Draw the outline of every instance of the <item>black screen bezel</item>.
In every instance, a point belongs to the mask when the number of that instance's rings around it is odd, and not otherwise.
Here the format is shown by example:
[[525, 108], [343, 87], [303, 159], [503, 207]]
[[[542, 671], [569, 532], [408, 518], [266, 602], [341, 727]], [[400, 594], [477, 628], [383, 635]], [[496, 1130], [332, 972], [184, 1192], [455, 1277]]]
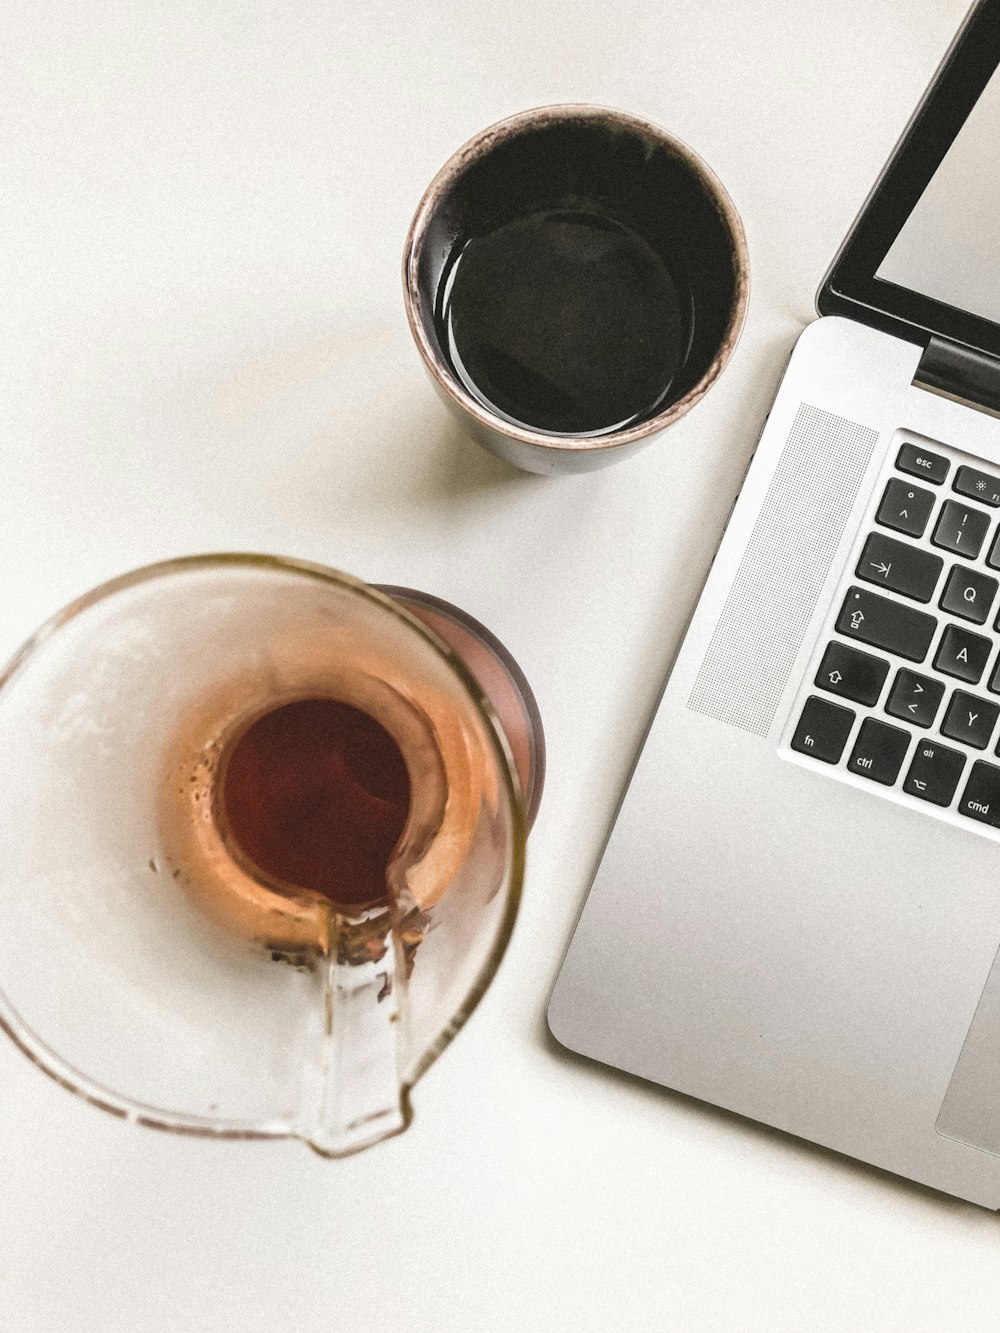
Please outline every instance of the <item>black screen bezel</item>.
[[1000, 0], [982, 0], [971, 10], [891, 158], [834, 261], [818, 295], [816, 304], [821, 314], [840, 314], [925, 346], [933, 335], [1000, 357], [1000, 324], [874, 276], [886, 255], [1000, 62]]

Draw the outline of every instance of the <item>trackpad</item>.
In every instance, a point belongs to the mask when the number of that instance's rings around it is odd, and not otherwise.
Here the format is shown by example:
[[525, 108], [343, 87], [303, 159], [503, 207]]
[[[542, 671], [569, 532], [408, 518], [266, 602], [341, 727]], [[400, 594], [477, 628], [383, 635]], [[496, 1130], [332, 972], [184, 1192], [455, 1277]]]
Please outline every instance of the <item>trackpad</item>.
[[972, 1147], [1000, 1156], [1000, 951], [993, 963], [935, 1125], [939, 1133]]

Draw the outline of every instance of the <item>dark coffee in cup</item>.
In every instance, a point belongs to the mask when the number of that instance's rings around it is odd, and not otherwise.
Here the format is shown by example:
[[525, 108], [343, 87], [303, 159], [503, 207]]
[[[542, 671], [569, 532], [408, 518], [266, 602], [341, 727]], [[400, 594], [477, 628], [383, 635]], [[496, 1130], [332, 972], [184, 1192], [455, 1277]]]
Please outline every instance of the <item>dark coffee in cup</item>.
[[627, 224], [597, 212], [551, 208], [502, 222], [457, 246], [441, 279], [437, 316], [438, 337], [456, 376], [483, 405], [511, 422], [556, 434], [591, 436], [616, 430], [652, 415], [666, 399], [684, 360], [692, 322], [690, 295], [655, 248]]
[[540, 472], [589, 470], [629, 453], [684, 414], [712, 384], [733, 350], [744, 316], [748, 283], [745, 244], [736, 211], [717, 178], [691, 150], [649, 122], [600, 107], [556, 106], [523, 113], [484, 131], [456, 154], [432, 182], [411, 225], [405, 261], [407, 307], [413, 332], [428, 369], [449, 405], [460, 410], [485, 446], [521, 467]]

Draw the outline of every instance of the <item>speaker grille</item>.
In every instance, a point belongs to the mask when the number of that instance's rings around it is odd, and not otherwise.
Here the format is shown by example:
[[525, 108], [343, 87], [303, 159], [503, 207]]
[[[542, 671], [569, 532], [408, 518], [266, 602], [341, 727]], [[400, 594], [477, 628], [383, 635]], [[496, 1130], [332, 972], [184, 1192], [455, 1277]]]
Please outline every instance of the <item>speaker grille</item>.
[[762, 737], [768, 733], [878, 437], [878, 431], [803, 403], [797, 413], [784, 450], [688, 700], [688, 708]]

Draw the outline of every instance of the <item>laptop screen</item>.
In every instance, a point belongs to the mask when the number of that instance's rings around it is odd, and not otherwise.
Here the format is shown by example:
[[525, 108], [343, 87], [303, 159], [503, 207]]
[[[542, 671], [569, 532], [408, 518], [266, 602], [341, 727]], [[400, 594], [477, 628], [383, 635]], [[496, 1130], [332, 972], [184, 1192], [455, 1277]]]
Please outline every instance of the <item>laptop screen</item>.
[[978, 0], [972, 9], [829, 271], [816, 300], [821, 313], [844, 315], [926, 347], [932, 338], [1000, 359], [1000, 0]]
[[1000, 71], [995, 72], [878, 268], [875, 276], [1000, 324]]

